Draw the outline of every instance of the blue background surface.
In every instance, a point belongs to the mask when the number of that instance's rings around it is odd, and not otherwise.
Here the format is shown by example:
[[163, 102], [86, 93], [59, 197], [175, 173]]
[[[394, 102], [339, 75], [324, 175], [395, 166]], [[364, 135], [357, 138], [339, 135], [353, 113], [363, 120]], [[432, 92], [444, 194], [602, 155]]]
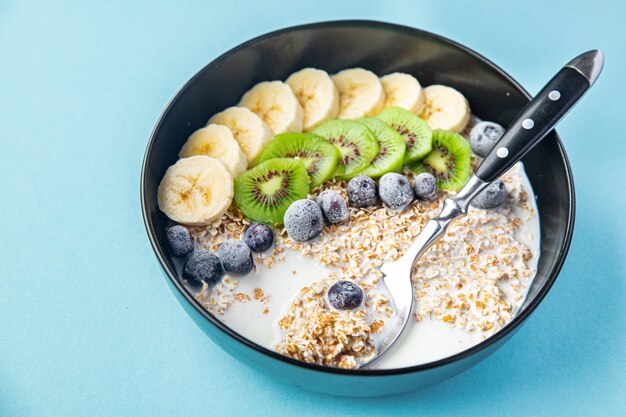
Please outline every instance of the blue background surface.
[[[444, 415], [624, 415], [626, 411], [626, 236], [624, 184], [626, 144], [624, 103], [626, 98], [625, 2], [528, 0], [523, 2], [389, 1], [344, 2], [319, 0], [295, 6], [284, 1], [214, 2], [40, 2], [1, 0], [0, 9], [0, 416], [196, 415]], [[592, 91], [559, 127], [573, 166], [578, 197], [578, 215], [573, 245], [561, 276], [541, 306], [511, 342], [482, 364], [451, 380], [419, 392], [388, 398], [359, 400], [318, 395], [286, 386], [244, 367], [208, 340], [183, 312], [165, 284], [146, 237], [140, 215], [138, 178], [147, 137], [166, 102], [191, 75], [225, 50], [262, 33], [295, 24], [344, 18], [369, 18], [411, 25], [450, 37], [491, 58], [534, 93], [569, 59], [587, 49], [602, 48], [607, 56], [606, 70]]]

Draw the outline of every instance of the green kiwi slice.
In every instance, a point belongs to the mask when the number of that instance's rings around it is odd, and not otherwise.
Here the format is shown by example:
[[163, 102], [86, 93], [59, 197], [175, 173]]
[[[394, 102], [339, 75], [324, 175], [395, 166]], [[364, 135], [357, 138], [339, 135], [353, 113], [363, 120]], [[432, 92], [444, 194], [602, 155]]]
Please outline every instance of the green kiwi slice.
[[393, 129], [379, 119], [366, 117], [358, 120], [358, 122], [363, 124], [369, 128], [374, 134], [379, 144], [379, 152], [367, 168], [363, 170], [360, 174], [376, 179], [389, 172], [399, 172], [402, 170], [404, 157], [406, 148], [404, 138]]
[[303, 163], [299, 159], [275, 158], [264, 162], [236, 177], [234, 181], [234, 196], [235, 204], [243, 213], [248, 218], [261, 223], [280, 225], [283, 223], [283, 215], [291, 203], [297, 200], [306, 198], [309, 191], [309, 178]]
[[471, 174], [471, 149], [467, 140], [456, 132], [438, 129], [433, 131], [432, 140], [433, 141], [432, 150], [423, 160], [411, 167], [415, 173], [420, 173], [427, 172], [435, 176], [439, 188], [445, 190], [458, 191], [467, 181]]
[[367, 167], [379, 152], [379, 145], [374, 135], [369, 128], [364, 125], [350, 120], [336, 119], [325, 122], [311, 132], [320, 136], [335, 146], [340, 153], [340, 159], [335, 174], [335, 176], [341, 179], [348, 180], [354, 177]]
[[423, 159], [432, 149], [432, 131], [425, 121], [409, 111], [399, 107], [394, 106], [386, 109], [376, 116], [399, 133], [404, 139], [406, 144], [406, 148], [404, 164], [409, 164]]
[[261, 162], [276, 158], [296, 158], [302, 161], [307, 172], [311, 180], [310, 188], [313, 189], [333, 177], [339, 161], [339, 152], [334, 146], [322, 138], [313, 134], [303, 133], [285, 133], [275, 136], [272, 140], [266, 147], [259, 157], [258, 161]]

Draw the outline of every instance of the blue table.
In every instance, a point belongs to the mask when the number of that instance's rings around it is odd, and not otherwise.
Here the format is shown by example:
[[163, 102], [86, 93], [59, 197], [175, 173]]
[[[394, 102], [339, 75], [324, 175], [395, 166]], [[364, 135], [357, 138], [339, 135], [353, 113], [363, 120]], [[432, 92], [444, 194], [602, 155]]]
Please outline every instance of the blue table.
[[[296, 6], [284, 1], [167, 3], [141, 2], [39, 2], [7, 0], [0, 3], [0, 266], [0, 416], [344, 415], [496, 415], [624, 415], [626, 411], [626, 237], [625, 204], [626, 112], [625, 1], [544, 1], [502, 2], [316, 1]], [[578, 214], [574, 241], [563, 272], [541, 307], [507, 346], [467, 373], [421, 392], [391, 398], [358, 400], [322, 396], [288, 387], [247, 369], [211, 343], [184, 314], [165, 285], [144, 233], [139, 206], [139, 170], [148, 135], [166, 102], [188, 77], [220, 53], [252, 37], [277, 28], [307, 22], [344, 18], [370, 18], [412, 25], [456, 39], [494, 60], [534, 93], [568, 59], [587, 49], [602, 48], [608, 57], [605, 72], [592, 91], [559, 127], [573, 166], [578, 197]]]

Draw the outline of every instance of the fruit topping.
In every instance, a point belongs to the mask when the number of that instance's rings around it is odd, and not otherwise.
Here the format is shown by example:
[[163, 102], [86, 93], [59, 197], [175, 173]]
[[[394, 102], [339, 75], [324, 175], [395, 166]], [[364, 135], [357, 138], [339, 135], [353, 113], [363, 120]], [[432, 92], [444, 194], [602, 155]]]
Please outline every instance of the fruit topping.
[[230, 130], [225, 126], [212, 124], [196, 131], [190, 136], [179, 152], [179, 156], [182, 158], [198, 155], [206, 155], [217, 159], [221, 161], [231, 173], [234, 178], [245, 170], [248, 163], [246, 157], [242, 151]]
[[326, 190], [319, 194], [316, 200], [321, 209], [324, 216], [327, 221], [332, 224], [345, 221], [349, 219], [349, 211], [345, 201], [337, 191], [331, 190]]
[[363, 175], [359, 175], [348, 182], [347, 187], [347, 192], [350, 205], [359, 208], [365, 208], [375, 206], [377, 203], [377, 190], [375, 181], [370, 177]]
[[194, 156], [181, 159], [168, 168], [158, 188], [158, 204], [160, 209], [171, 219], [179, 223], [196, 226], [206, 225], [219, 218], [224, 214], [232, 202], [233, 194], [233, 180], [231, 174], [219, 160], [206, 156]]
[[402, 211], [409, 206], [414, 199], [414, 194], [408, 178], [403, 175], [396, 173], [387, 173], [380, 178], [379, 185], [379, 195], [383, 203], [392, 210], [398, 211]]
[[437, 130], [433, 131], [433, 149], [424, 159], [416, 164], [412, 167], [413, 171], [418, 174], [425, 172], [435, 176], [439, 189], [457, 191], [467, 182], [471, 174], [471, 150], [468, 142], [460, 135], [454, 132], [442, 130]]
[[303, 109], [304, 113], [303, 129], [306, 131], [311, 130], [324, 121], [337, 117], [339, 106], [339, 93], [334, 83], [325, 71], [312, 68], [305, 68], [289, 76], [286, 82], [294, 93]]
[[414, 176], [414, 192], [418, 200], [425, 201], [430, 201], [435, 199], [437, 195], [437, 181], [435, 177], [429, 173], [422, 173]]
[[230, 239], [222, 243], [217, 254], [222, 263], [224, 270], [229, 274], [233, 276], [240, 276], [248, 274], [254, 268], [254, 263], [250, 249], [242, 240], [234, 240]]
[[174, 256], [180, 257], [185, 256], [193, 250], [194, 246], [189, 230], [183, 226], [180, 225], [176, 225], [169, 228], [166, 233], [167, 238], [170, 247]]
[[260, 82], [243, 95], [239, 105], [248, 108], [255, 113], [270, 126], [274, 134], [289, 132], [302, 132], [304, 115], [303, 110], [290, 87], [286, 84], [280, 81]]
[[319, 235], [323, 229], [324, 221], [321, 209], [314, 201], [306, 199], [302, 199], [292, 203], [284, 214], [284, 222], [285, 228], [290, 238], [296, 241], [303, 242], [307, 241]]
[[373, 72], [360, 68], [354, 68], [341, 71], [332, 77], [332, 80], [335, 84], [339, 93], [339, 110], [338, 117], [341, 119], [356, 119], [377, 114], [384, 107], [385, 97], [383, 87], [379, 79]]
[[313, 189], [333, 177], [339, 161], [339, 152], [332, 144], [320, 137], [312, 134], [302, 133], [285, 133], [276, 136], [267, 146], [259, 158], [259, 163], [276, 158], [295, 158], [301, 160], [306, 169], [311, 181], [310, 188]]
[[405, 141], [406, 147], [404, 162], [406, 164], [420, 160], [430, 152], [432, 145], [432, 131], [424, 121], [414, 114], [406, 110], [399, 107], [390, 107], [381, 112], [377, 117], [401, 135]]
[[474, 207], [481, 209], [492, 209], [501, 206], [506, 200], [506, 191], [504, 183], [500, 178], [492, 183], [477, 195], [473, 199], [470, 204]]
[[196, 250], [187, 256], [183, 269], [183, 277], [192, 287], [197, 288], [201, 287], [203, 282], [210, 286], [214, 285], [221, 280], [224, 274], [224, 270], [219, 258], [214, 254], [205, 250]]
[[353, 282], [344, 280], [340, 280], [333, 284], [328, 291], [328, 299], [331, 306], [336, 309], [341, 310], [350, 310], [359, 307], [363, 301], [364, 295], [363, 290], [358, 285]]
[[335, 173], [336, 176], [342, 179], [348, 180], [356, 175], [369, 166], [379, 152], [378, 142], [372, 132], [365, 125], [349, 120], [330, 120], [325, 122], [312, 132], [315, 133], [334, 145], [340, 151], [340, 160]]
[[309, 189], [309, 177], [302, 162], [296, 159], [278, 158], [266, 161], [236, 178], [234, 187], [235, 191], [235, 202], [238, 208], [249, 218], [255, 221], [268, 224], [282, 224], [285, 212], [291, 203], [307, 196]]
[[385, 106], [386, 108], [395, 106], [400, 107], [418, 115], [424, 104], [424, 96], [422, 88], [420, 84], [416, 78], [409, 74], [396, 72], [391, 74], [386, 75], [380, 78], [386, 97]]
[[387, 124], [376, 118], [362, 118], [357, 122], [364, 124], [372, 131], [378, 142], [379, 148], [379, 152], [367, 168], [360, 173], [374, 178], [378, 178], [384, 174], [390, 172], [400, 172], [402, 168], [403, 164], [406, 147], [404, 138]]
[[244, 242], [247, 244], [251, 251], [258, 253], [264, 252], [271, 248], [274, 242], [274, 234], [272, 229], [267, 225], [259, 223], [254, 223], [244, 232]]
[[482, 157], [486, 157], [487, 155], [493, 148], [505, 131], [503, 127], [495, 122], [484, 121], [476, 124], [470, 131], [469, 140], [472, 151]]
[[425, 98], [425, 104], [419, 116], [425, 120], [432, 129], [443, 129], [458, 132], [462, 131], [468, 123], [471, 114], [468, 102], [464, 96], [458, 91], [453, 88], [441, 85], [432, 85], [423, 90]]

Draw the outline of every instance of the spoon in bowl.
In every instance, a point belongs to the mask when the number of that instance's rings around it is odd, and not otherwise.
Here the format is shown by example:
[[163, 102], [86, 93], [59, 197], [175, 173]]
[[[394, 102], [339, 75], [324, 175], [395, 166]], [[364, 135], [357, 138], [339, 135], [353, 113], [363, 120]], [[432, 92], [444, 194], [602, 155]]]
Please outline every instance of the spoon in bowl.
[[565, 65], [521, 111], [461, 190], [454, 196], [446, 199], [438, 216], [430, 220], [407, 251], [397, 261], [385, 263], [380, 267], [384, 282], [388, 289], [396, 309], [396, 318], [381, 343], [374, 358], [361, 364], [361, 368], [367, 368], [389, 350], [399, 338], [405, 329], [412, 311], [414, 295], [412, 280], [414, 266], [418, 258], [436, 242], [445, 232], [449, 224], [456, 218], [467, 214], [469, 205], [473, 198], [507, 171], [544, 138], [547, 134], [578, 101], [594, 83], [601, 72], [604, 62], [604, 54], [599, 50], [592, 50], [578, 56]]

